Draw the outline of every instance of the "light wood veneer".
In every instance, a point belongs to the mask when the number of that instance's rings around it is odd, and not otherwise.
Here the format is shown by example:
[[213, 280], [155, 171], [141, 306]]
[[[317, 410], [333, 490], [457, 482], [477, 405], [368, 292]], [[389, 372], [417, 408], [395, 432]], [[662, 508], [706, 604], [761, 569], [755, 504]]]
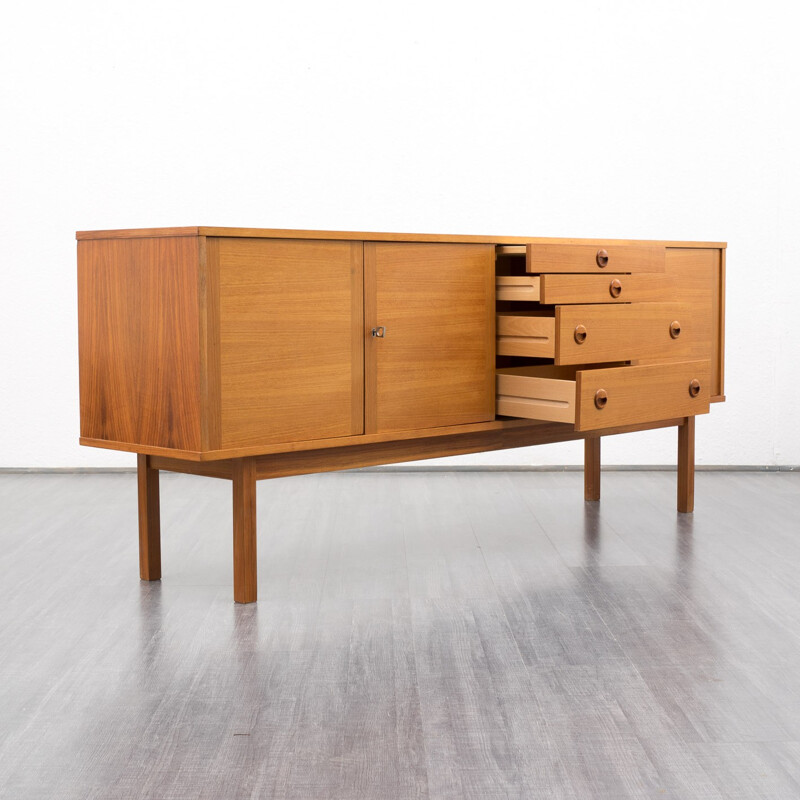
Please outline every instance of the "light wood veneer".
[[725, 244], [715, 243], [278, 230], [196, 227], [81, 232], [77, 233], [81, 443], [138, 453], [140, 574], [147, 581], [161, 578], [158, 471], [173, 470], [232, 481], [234, 594], [237, 603], [257, 600], [255, 484], [260, 479], [580, 439], [585, 439], [586, 500], [600, 497], [600, 436], [671, 426], [679, 427], [679, 511], [693, 508], [694, 417], [724, 398], [724, 310]]

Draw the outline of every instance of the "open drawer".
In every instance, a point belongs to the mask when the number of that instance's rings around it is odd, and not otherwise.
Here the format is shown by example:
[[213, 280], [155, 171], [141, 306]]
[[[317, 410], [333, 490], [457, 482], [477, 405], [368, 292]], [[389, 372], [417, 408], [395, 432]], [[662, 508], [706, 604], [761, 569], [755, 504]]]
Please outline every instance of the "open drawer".
[[556, 365], [593, 364], [655, 359], [673, 362], [695, 360], [707, 355], [711, 348], [711, 331], [709, 318], [700, 314], [688, 304], [674, 303], [634, 303], [621, 305], [562, 305], [549, 310], [544, 307], [537, 311], [501, 312], [497, 314], [497, 354], [502, 355], [554, 358]]
[[540, 366], [505, 368], [496, 370], [498, 415], [574, 424], [576, 430], [583, 431], [622, 426], [701, 414], [709, 412], [710, 366], [708, 360], [666, 364], [603, 368]]

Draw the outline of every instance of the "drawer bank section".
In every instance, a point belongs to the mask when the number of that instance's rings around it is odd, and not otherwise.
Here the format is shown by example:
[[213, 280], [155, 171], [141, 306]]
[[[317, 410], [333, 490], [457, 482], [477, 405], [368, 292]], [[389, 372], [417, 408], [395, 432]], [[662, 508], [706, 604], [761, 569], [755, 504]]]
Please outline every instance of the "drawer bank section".
[[691, 361], [671, 364], [601, 368], [577, 368], [573, 366], [538, 365], [497, 369], [496, 377], [497, 393], [497, 413], [501, 415], [574, 424], [576, 431], [587, 431], [701, 414], [709, 412], [709, 361]]
[[498, 247], [496, 251], [496, 407], [497, 415], [573, 424], [578, 431], [589, 431], [708, 413], [710, 401], [722, 399], [722, 339], [724, 279], [724, 250], [677, 248], [644, 244], [596, 244], [530, 243], [524, 247]]

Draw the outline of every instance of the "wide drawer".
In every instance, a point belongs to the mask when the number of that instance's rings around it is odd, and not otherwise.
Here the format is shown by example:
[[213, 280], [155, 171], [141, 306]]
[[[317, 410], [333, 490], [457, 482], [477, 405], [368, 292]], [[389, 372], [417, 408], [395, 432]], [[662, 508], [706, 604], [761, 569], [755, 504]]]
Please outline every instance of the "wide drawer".
[[590, 273], [605, 272], [638, 273], [665, 272], [665, 250], [664, 246], [599, 244], [537, 244], [529, 243], [526, 249], [526, 270], [530, 273]]
[[703, 359], [710, 352], [711, 322], [689, 305], [676, 303], [605, 304], [557, 306], [554, 311], [497, 313], [497, 355], [554, 358], [556, 365], [619, 362], [641, 360], [681, 361]]
[[[668, 300], [670, 291], [674, 283], [669, 276], [657, 274], [610, 274], [606, 275], [552, 274], [528, 277], [539, 280], [538, 298], [542, 304], [567, 304], [622, 303]], [[498, 286], [498, 300], [500, 295]]]
[[555, 313], [556, 340], [555, 363], [560, 365], [655, 359], [673, 361], [685, 361], [707, 358], [710, 348], [711, 336], [710, 319], [689, 305], [676, 303], [638, 303], [613, 305], [573, 305], [557, 306]]
[[708, 361], [693, 361], [669, 364], [592, 369], [571, 367], [539, 366], [498, 369], [496, 375], [498, 415], [574, 424], [576, 430], [583, 431], [623, 426], [701, 414], [709, 411], [710, 367]]
[[556, 321], [554, 317], [520, 313], [498, 313], [496, 317], [496, 353], [500, 355], [553, 358], [555, 354], [555, 331]]

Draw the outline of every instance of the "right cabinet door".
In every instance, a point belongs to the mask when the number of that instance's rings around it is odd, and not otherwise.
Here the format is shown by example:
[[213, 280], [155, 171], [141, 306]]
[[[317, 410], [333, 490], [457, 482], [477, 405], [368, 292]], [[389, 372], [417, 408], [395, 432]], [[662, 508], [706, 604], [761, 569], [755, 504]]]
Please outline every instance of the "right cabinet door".
[[365, 292], [365, 433], [414, 430], [488, 421], [494, 419], [494, 246], [481, 244], [369, 243], [364, 244]]

